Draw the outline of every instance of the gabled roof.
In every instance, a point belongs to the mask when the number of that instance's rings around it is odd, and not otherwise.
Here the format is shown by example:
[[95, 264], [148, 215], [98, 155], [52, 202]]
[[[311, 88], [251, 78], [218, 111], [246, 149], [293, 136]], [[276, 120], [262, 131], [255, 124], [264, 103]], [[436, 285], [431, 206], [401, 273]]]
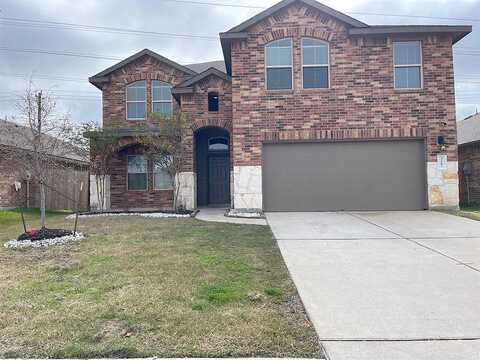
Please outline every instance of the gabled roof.
[[246, 38], [247, 36], [246, 30], [250, 27], [265, 19], [284, 8], [296, 2], [301, 2], [322, 12], [335, 18], [353, 28], [366, 28], [368, 25], [345, 14], [333, 9], [314, 0], [283, 0], [278, 3], [236, 26], [226, 32], [220, 33], [221, 43], [225, 60], [226, 70], [228, 74], [231, 74], [231, 42], [239, 39]]
[[463, 120], [457, 122], [457, 129], [458, 145], [463, 145], [471, 143], [480, 141], [480, 114], [477, 113], [468, 117]]
[[179, 64], [150, 50], [148, 49], [144, 49], [112, 66], [89, 78], [89, 82], [101, 89], [101, 83], [109, 82], [109, 75], [113, 72], [142, 57], [146, 55], [153, 57], [159, 61], [164, 63], [185, 73], [190, 75], [194, 75], [197, 73], [189, 68], [185, 66]]
[[180, 94], [191, 93], [193, 92], [193, 85], [208, 77], [212, 75], [220, 78], [230, 83], [232, 78], [225, 73], [215, 68], [211, 67], [201, 73], [194, 76], [186, 80], [172, 89], [172, 94], [176, 95]]
[[275, 13], [280, 10], [288, 6], [297, 1], [302, 2], [345, 23], [353, 27], [367, 27], [368, 25], [347, 15], [340, 12], [318, 2], [314, 0], [284, 0], [267, 9], [238, 25], [227, 31], [226, 33], [230, 33], [234, 32], [236, 33], [244, 31], [251, 26], [261, 21]]
[[333, 9], [320, 3], [315, 0], [283, 0], [253, 17], [234, 27], [226, 32], [220, 33], [221, 44], [224, 56], [227, 74], [231, 74], [231, 48], [232, 42], [241, 39], [246, 39], [248, 35], [247, 29], [253, 25], [272, 15], [276, 12], [296, 2], [300, 2], [310, 6], [341, 21], [349, 26], [348, 31], [351, 36], [371, 35], [394, 34], [451, 33], [453, 38], [453, 43], [457, 42], [472, 31], [472, 26], [456, 26], [434, 25], [407, 25], [393, 26], [387, 25], [371, 26]]

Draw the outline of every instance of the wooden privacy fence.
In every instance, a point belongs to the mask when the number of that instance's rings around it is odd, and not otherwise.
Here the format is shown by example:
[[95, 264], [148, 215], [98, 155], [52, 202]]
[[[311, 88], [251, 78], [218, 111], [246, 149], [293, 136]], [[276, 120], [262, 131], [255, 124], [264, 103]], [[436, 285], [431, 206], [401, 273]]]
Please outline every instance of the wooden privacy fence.
[[[46, 208], [54, 210], [70, 209], [75, 210], [76, 203], [72, 199], [78, 199], [79, 206], [78, 211], [89, 211], [89, 174], [88, 167], [67, 167], [65, 168], [55, 168], [49, 169], [46, 184]], [[38, 181], [25, 181], [23, 186], [28, 202], [28, 207], [37, 208], [40, 206], [40, 194]], [[80, 191], [81, 184], [83, 181], [83, 189]]]

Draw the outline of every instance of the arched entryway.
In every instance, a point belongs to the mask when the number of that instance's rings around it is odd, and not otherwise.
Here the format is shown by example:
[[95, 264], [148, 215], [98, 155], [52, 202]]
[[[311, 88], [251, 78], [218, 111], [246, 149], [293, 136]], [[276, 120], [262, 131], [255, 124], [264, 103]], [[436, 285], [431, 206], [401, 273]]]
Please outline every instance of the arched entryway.
[[195, 133], [196, 168], [197, 180], [197, 204], [199, 207], [204, 206], [230, 206], [230, 136], [227, 130], [217, 127], [207, 127], [199, 129]]

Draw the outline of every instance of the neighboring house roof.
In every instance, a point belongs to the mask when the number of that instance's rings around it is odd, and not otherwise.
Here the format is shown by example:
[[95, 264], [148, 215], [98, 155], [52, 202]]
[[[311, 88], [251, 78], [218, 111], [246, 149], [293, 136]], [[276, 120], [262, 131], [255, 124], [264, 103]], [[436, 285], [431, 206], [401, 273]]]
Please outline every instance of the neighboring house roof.
[[347, 15], [337, 11], [314, 0], [284, 0], [263, 11], [226, 32], [220, 33], [220, 38], [226, 66], [226, 72], [231, 75], [231, 45], [234, 40], [247, 38], [248, 34], [246, 30], [253, 25], [261, 21], [287, 6], [297, 2], [301, 2], [333, 17], [350, 26], [348, 30], [350, 35], [369, 35], [392, 34], [408, 34], [431, 33], [449, 33], [453, 35], [453, 43], [457, 42], [472, 31], [471, 26], [421, 25], [395, 26], [385, 25], [371, 26], [355, 19]]
[[225, 73], [226, 69], [224, 60], [215, 60], [217, 61], [213, 61], [184, 65], [197, 73], [205, 72], [204, 71], [212, 67], [217, 69]]
[[176, 94], [193, 93], [193, 85], [206, 78], [209, 76], [216, 76], [228, 82], [231, 82], [231, 77], [226, 74], [226, 73], [219, 70], [215, 68], [211, 67], [201, 73], [194, 76], [190, 78], [178, 85], [172, 89], [172, 94]]
[[[33, 134], [30, 128], [5, 120], [0, 120], [0, 146], [7, 146], [29, 151], [33, 150], [33, 149], [30, 139], [33, 139]], [[57, 149], [56, 153], [50, 154], [50, 155], [67, 160], [89, 164], [89, 159], [88, 155], [83, 155], [81, 150], [73, 145], [45, 134], [46, 135], [42, 135], [42, 142], [58, 141]]]
[[195, 75], [197, 72], [187, 67], [179, 64], [150, 50], [148, 49], [144, 49], [112, 66], [89, 78], [89, 82], [96, 86], [96, 87], [101, 88], [101, 84], [109, 81], [110, 80], [108, 76], [113, 72], [138, 59], [146, 55], [148, 55], [162, 62], [187, 74], [191, 75]]
[[463, 120], [457, 122], [457, 131], [458, 145], [463, 145], [475, 142], [480, 141], [480, 114], [477, 113], [468, 117]]

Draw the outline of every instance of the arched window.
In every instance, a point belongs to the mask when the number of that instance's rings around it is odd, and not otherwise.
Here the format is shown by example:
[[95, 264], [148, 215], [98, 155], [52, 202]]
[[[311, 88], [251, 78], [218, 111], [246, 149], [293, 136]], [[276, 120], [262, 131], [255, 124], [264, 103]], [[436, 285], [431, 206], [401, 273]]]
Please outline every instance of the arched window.
[[147, 81], [143, 80], [132, 83], [127, 86], [127, 120], [144, 120], [146, 113], [146, 82]]
[[303, 88], [307, 89], [310, 88], [329, 88], [329, 44], [320, 40], [308, 38], [304, 38], [302, 41], [302, 62], [303, 84]]
[[266, 77], [266, 84], [267, 90], [277, 90], [292, 89], [293, 80], [292, 57], [292, 40], [287, 38], [287, 39], [276, 40], [266, 45], [265, 49]]
[[214, 138], [210, 138], [208, 141], [208, 151], [228, 151], [229, 149], [229, 143], [227, 138], [221, 137], [216, 137]]
[[156, 80], [152, 80], [152, 112], [159, 114], [170, 115], [172, 112], [172, 99], [171, 90], [172, 86], [170, 84]]

